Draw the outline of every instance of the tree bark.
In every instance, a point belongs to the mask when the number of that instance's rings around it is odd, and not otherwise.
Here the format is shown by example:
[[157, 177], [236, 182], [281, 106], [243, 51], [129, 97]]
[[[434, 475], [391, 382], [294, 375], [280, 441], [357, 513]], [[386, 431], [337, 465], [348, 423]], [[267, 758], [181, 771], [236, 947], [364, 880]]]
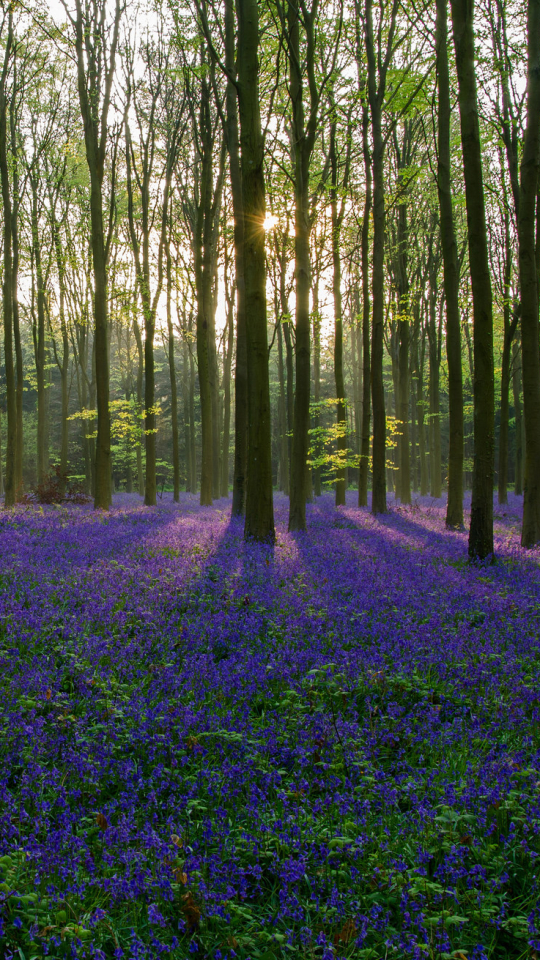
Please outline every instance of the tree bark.
[[243, 254], [248, 382], [248, 471], [244, 536], [260, 541], [273, 541], [275, 537], [273, 507], [271, 451], [271, 425], [266, 302], [266, 268], [264, 222], [265, 216], [264, 143], [261, 124], [259, 94], [259, 28], [257, 0], [237, 0], [238, 34], [238, 84], [244, 236]]
[[108, 51], [103, 90], [99, 89], [98, 72], [87, 65], [87, 53], [93, 62], [98, 55], [97, 46], [106, 43], [107, 26], [101, 0], [95, 4], [91, 15], [93, 22], [89, 23], [83, 11], [80, 0], [76, 0], [76, 16], [70, 19], [75, 30], [75, 40], [79, 99], [84, 130], [85, 149], [90, 181], [90, 202], [91, 242], [94, 278], [94, 338], [97, 410], [97, 427], [94, 508], [108, 510], [111, 504], [111, 445], [109, 399], [109, 354], [108, 331], [107, 248], [104, 226], [102, 196], [107, 138], [107, 121], [113, 81], [121, 11], [120, 0], [116, 0], [115, 11]]
[[234, 224], [234, 240], [236, 283], [236, 360], [234, 386], [235, 401], [233, 483], [232, 516], [242, 516], [245, 512], [247, 469], [247, 444], [248, 440], [247, 421], [248, 393], [244, 271], [243, 261], [244, 233], [244, 220], [242, 196], [242, 180], [238, 115], [237, 90], [232, 78], [236, 76], [235, 28], [234, 23], [234, 0], [224, 0], [225, 48], [226, 66], [229, 74], [226, 90], [226, 138], [229, 157], [229, 168]]
[[12, 261], [12, 209], [7, 151], [7, 117], [6, 88], [10, 58], [13, 46], [12, 14], [10, 10], [8, 32], [4, 55], [3, 67], [0, 82], [0, 173], [3, 207], [3, 247], [4, 265], [3, 288], [4, 350], [4, 358], [6, 375], [7, 417], [5, 490], [5, 508], [12, 508], [16, 501], [17, 491], [16, 487], [15, 466], [17, 435], [17, 423], [14, 356], [13, 349], [13, 284]]
[[[487, 559], [493, 555], [494, 408], [493, 322], [491, 284], [488, 259], [482, 164], [482, 149], [479, 126], [475, 64], [473, 0], [451, 0], [452, 18], [458, 82], [458, 91], [466, 200], [470, 271], [473, 301], [474, 370], [474, 458], [471, 521], [469, 536], [469, 558], [474, 561]], [[535, 352], [538, 358], [538, 342]], [[540, 411], [540, 391], [538, 397]]]
[[447, 40], [447, 0], [436, 0], [436, 63], [438, 90], [438, 148], [437, 181], [440, 216], [440, 226], [446, 311], [446, 347], [448, 368], [449, 420], [448, 493], [446, 517], [446, 527], [450, 529], [463, 529], [463, 396], [460, 317], [459, 310], [459, 265], [453, 213], [451, 178], [450, 123], [451, 111]]
[[369, 470], [371, 395], [370, 308], [369, 243], [370, 218], [372, 203], [372, 177], [368, 135], [369, 127], [369, 114], [365, 105], [362, 112], [362, 134], [364, 167], [366, 184], [361, 239], [362, 295], [362, 330], [363, 352], [363, 389], [361, 442], [358, 495], [358, 505], [365, 508], [368, 503], [368, 480]]
[[512, 382], [514, 409], [515, 425], [515, 463], [514, 486], [514, 493], [521, 496], [523, 492], [523, 423], [521, 399], [521, 351], [519, 343], [514, 339], [512, 346]]
[[520, 190], [518, 219], [519, 271], [521, 304], [523, 402], [526, 440], [525, 447], [523, 524], [521, 542], [523, 547], [531, 547], [540, 542], [540, 371], [538, 271], [536, 256], [540, 251], [535, 249], [536, 209], [540, 162], [540, 0], [528, 0], [527, 12], [528, 66], [527, 99], [527, 119], [520, 170]]
[[[370, 106], [373, 150], [372, 157], [373, 187], [373, 243], [372, 266], [372, 323], [371, 378], [373, 421], [373, 451], [372, 514], [386, 513], [386, 422], [383, 371], [384, 341], [384, 254], [385, 234], [384, 143], [382, 132], [382, 105], [384, 101], [389, 58], [376, 57], [373, 32], [372, 0], [366, 0], [365, 11], [365, 44], [367, 60], [368, 97]], [[397, 12], [397, 3], [393, 3], [389, 27], [388, 51], [391, 50]]]
[[[337, 123], [334, 117], [330, 131], [330, 149], [331, 185], [330, 197], [331, 207], [333, 281], [332, 286], [334, 309], [334, 369], [337, 403], [337, 455], [340, 462], [346, 459], [347, 445], [347, 421], [345, 401], [345, 390], [343, 360], [343, 327], [341, 281], [341, 259], [340, 238], [343, 215], [343, 206], [338, 210], [337, 194], [338, 186], [338, 163], [336, 143]], [[336, 474], [335, 506], [346, 505], [346, 466], [339, 466]]]
[[179, 502], [180, 488], [180, 474], [178, 424], [178, 404], [174, 336], [171, 307], [172, 287], [172, 262], [169, 231], [167, 231], [165, 239], [166, 273], [166, 312], [168, 336], [168, 356], [171, 392], [171, 419], [172, 441], [173, 477], [173, 502]]

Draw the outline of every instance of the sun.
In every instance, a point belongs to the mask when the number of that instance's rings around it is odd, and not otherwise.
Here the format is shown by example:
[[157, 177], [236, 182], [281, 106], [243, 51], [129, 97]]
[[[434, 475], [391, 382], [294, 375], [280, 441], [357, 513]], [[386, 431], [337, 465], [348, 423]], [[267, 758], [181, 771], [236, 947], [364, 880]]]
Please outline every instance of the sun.
[[278, 224], [279, 220], [277, 216], [271, 214], [267, 214], [263, 223], [263, 227], [266, 233], [271, 230]]

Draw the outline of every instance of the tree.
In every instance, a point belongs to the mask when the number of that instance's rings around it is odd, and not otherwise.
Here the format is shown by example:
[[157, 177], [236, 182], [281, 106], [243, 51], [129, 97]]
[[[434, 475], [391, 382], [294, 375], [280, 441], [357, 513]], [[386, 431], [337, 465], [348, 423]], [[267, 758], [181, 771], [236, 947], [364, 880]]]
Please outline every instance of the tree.
[[469, 543], [469, 558], [474, 561], [486, 559], [493, 555], [493, 489], [494, 467], [494, 382], [492, 296], [488, 257], [482, 162], [482, 148], [480, 134], [475, 61], [473, 0], [451, 0], [452, 19], [459, 94], [458, 93], [466, 200], [469, 261], [473, 302], [474, 374], [474, 460]]
[[538, 266], [540, 207], [538, 191], [540, 160], [540, 0], [528, 0], [527, 17], [528, 66], [527, 73], [527, 119], [520, 170], [520, 184], [518, 217], [519, 271], [521, 306], [523, 391], [526, 444], [525, 449], [525, 470], [522, 545], [529, 548], [540, 541], [540, 375]]
[[436, 21], [436, 63], [438, 94], [438, 128], [437, 183], [440, 217], [440, 227], [446, 312], [446, 347], [448, 367], [449, 403], [449, 431], [448, 492], [446, 519], [446, 526], [451, 529], [461, 529], [463, 525], [463, 402], [461, 336], [459, 305], [459, 270], [457, 244], [454, 224], [451, 181], [450, 125], [451, 115], [450, 90], [447, 43], [447, 0], [437, 0]]
[[97, 413], [97, 424], [94, 507], [108, 511], [111, 501], [111, 444], [109, 398], [109, 355], [108, 330], [107, 264], [112, 234], [112, 224], [109, 218], [109, 231], [105, 233], [103, 202], [103, 187], [108, 137], [108, 121], [122, 9], [121, 0], [116, 0], [111, 23], [107, 20], [107, 0], [85, 0], [84, 9], [81, 0], [75, 0], [75, 14], [71, 13], [63, 0], [64, 7], [74, 32], [78, 89], [90, 183], [91, 240], [94, 284], [93, 299]]

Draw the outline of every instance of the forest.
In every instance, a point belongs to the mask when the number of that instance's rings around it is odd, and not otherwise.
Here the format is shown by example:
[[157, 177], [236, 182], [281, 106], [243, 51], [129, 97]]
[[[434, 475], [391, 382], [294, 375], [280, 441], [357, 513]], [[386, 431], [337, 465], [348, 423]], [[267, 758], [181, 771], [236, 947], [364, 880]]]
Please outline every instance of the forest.
[[6, 959], [275, 960], [535, 960], [540, 954], [540, 53], [540, 0], [314, 0], [0, 0], [0, 546], [0, 956]]

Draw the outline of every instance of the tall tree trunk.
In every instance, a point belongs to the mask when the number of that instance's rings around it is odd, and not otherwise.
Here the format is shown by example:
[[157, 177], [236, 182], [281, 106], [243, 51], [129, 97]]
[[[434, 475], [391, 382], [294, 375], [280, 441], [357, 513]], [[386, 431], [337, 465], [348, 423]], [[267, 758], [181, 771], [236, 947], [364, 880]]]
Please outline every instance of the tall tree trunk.
[[234, 335], [234, 317], [232, 297], [228, 308], [227, 329], [227, 338], [224, 348], [223, 391], [223, 428], [221, 466], [220, 494], [223, 498], [229, 496], [229, 457], [230, 435], [231, 389], [231, 369]]
[[518, 218], [519, 270], [521, 301], [523, 399], [526, 443], [525, 450], [523, 522], [521, 543], [525, 547], [531, 547], [540, 542], [540, 372], [538, 267], [536, 256], [540, 257], [540, 242], [535, 250], [535, 221], [540, 162], [540, 0], [528, 0], [527, 12], [528, 66], [527, 104], [527, 119], [520, 170], [520, 192]]
[[[311, 280], [311, 272], [309, 242], [310, 229], [309, 192], [309, 170], [314, 141], [314, 131], [306, 134], [300, 47], [300, 12], [297, 6], [290, 0], [287, 4], [287, 18], [290, 82], [289, 89], [292, 107], [292, 149], [294, 173], [296, 316], [296, 339], [294, 417], [291, 460], [289, 519], [288, 531], [302, 531], [306, 529], [307, 462], [309, 442], [308, 434], [310, 423], [310, 388], [311, 384], [309, 299]], [[313, 58], [313, 36], [307, 34], [307, 56]], [[305, 19], [313, 31], [313, 10]]]
[[[195, 424], [195, 381], [196, 377], [195, 370], [195, 362], [193, 352], [190, 348], [189, 353], [189, 413], [190, 435], [190, 443], [191, 483], [190, 488], [192, 493], [197, 493], [197, 488], [198, 473], [197, 466], [197, 450]], [[189, 331], [191, 334], [193, 321], [190, 315], [189, 326]]]
[[279, 422], [280, 444], [280, 473], [281, 489], [287, 497], [289, 494], [289, 469], [288, 446], [288, 428], [286, 402], [284, 369], [283, 350], [283, 342], [282, 323], [278, 307], [276, 310], [276, 316], [278, 320], [278, 328], [277, 332], [278, 342], [278, 367], [279, 389]]
[[428, 330], [429, 348], [429, 398], [430, 420], [430, 466], [431, 496], [435, 498], [441, 498], [442, 462], [440, 410], [440, 367], [439, 330], [437, 324], [437, 304], [436, 267], [433, 262], [431, 274], [428, 306], [429, 312]]
[[366, 507], [368, 502], [368, 485], [370, 442], [371, 386], [370, 321], [370, 298], [369, 251], [370, 218], [372, 203], [372, 178], [368, 136], [369, 118], [367, 107], [364, 105], [362, 113], [362, 134], [364, 167], [366, 184], [361, 239], [362, 299], [363, 380], [362, 419], [358, 498], [358, 506]]
[[182, 345], [183, 349], [182, 376], [183, 411], [184, 429], [185, 466], [186, 480], [186, 492], [194, 492], [192, 485], [191, 449], [190, 422], [190, 372], [187, 340], [184, 333]]
[[[319, 271], [314, 277], [312, 287], [313, 305], [312, 317], [313, 333], [313, 372], [315, 412], [312, 419], [312, 426], [316, 431], [320, 425], [320, 411], [319, 407], [320, 399], [320, 370], [321, 348], [321, 322], [319, 298]], [[321, 496], [321, 466], [316, 466], [313, 472], [313, 477], [314, 495], [317, 497]]]
[[[488, 258], [482, 165], [482, 150], [479, 125], [475, 65], [473, 0], [451, 0], [452, 19], [458, 81], [458, 91], [466, 200], [470, 271], [473, 300], [474, 371], [474, 461], [469, 544], [469, 558], [474, 561], [485, 559], [493, 555], [494, 413], [494, 382], [492, 296]], [[540, 390], [537, 379], [539, 413], [540, 411]], [[538, 334], [536, 329], [536, 356], [538, 357]]]
[[178, 405], [176, 371], [174, 335], [171, 306], [172, 288], [172, 263], [169, 231], [167, 231], [165, 248], [166, 264], [166, 312], [168, 336], [168, 356], [171, 392], [171, 417], [173, 472], [173, 502], [179, 502], [180, 488], [180, 476], [178, 422]]
[[425, 340], [425, 334], [423, 331], [420, 358], [416, 357], [417, 382], [416, 405], [418, 425], [419, 439], [420, 473], [420, 495], [425, 497], [428, 493], [428, 474], [426, 452], [425, 413], [424, 390], [423, 384], [424, 374]]
[[463, 525], [463, 398], [460, 317], [459, 310], [459, 265], [452, 204], [451, 174], [450, 125], [451, 109], [447, 41], [447, 0], [436, 0], [436, 61], [438, 92], [438, 153], [437, 180], [440, 216], [440, 226], [446, 311], [446, 346], [448, 369], [449, 425], [448, 490], [446, 525], [448, 529], [461, 529]]
[[226, 138], [229, 157], [229, 166], [234, 223], [234, 241], [236, 284], [236, 360], [234, 386], [235, 406], [234, 436], [235, 440], [233, 470], [232, 516], [242, 516], [245, 510], [247, 471], [247, 413], [248, 401], [244, 269], [243, 265], [244, 221], [242, 198], [242, 182], [237, 95], [236, 88], [231, 78], [235, 76], [236, 64], [234, 14], [234, 0], [224, 0], [225, 50], [226, 65], [229, 72], [226, 91]]
[[510, 218], [505, 186], [503, 187], [504, 197], [505, 255], [504, 278], [503, 331], [503, 343], [501, 369], [500, 431], [499, 436], [498, 491], [498, 500], [500, 504], [507, 504], [508, 464], [509, 430], [509, 395], [510, 381], [511, 351], [519, 316], [519, 310], [515, 309], [512, 317], [511, 302], [512, 268], [512, 246], [510, 232]]
[[208, 315], [212, 308], [211, 299], [211, 279], [208, 275], [208, 269], [203, 266], [203, 249], [202, 244], [196, 243], [194, 251], [197, 294], [196, 338], [201, 417], [202, 449], [200, 491], [200, 504], [204, 506], [212, 504], [212, 464], [213, 444], [212, 429], [213, 425], [212, 414], [212, 396], [209, 367], [210, 367], [208, 326]]
[[[111, 28], [106, 22], [104, 0], [97, 1], [83, 12], [80, 0], [76, 0], [76, 13], [70, 18], [75, 34], [78, 92], [84, 130], [85, 150], [90, 182], [90, 210], [91, 242], [94, 282], [94, 342], [97, 410], [97, 436], [95, 448], [95, 481], [94, 508], [108, 510], [111, 503], [111, 444], [109, 398], [109, 359], [107, 270], [108, 244], [104, 229], [103, 206], [103, 185], [107, 144], [107, 122], [113, 82], [121, 12], [120, 0], [116, 0], [114, 18]], [[92, 69], [88, 61], [95, 63], [98, 46], [100, 61], [106, 65], [102, 71]], [[109, 47], [104, 54], [103, 46]]]
[[20, 198], [19, 175], [17, 160], [18, 151], [16, 90], [17, 64], [15, 60], [14, 71], [14, 81], [9, 113], [10, 119], [11, 152], [14, 161], [12, 165], [13, 187], [12, 220], [12, 244], [13, 258], [12, 262], [13, 326], [13, 338], [15, 353], [16, 381], [16, 420], [17, 418], [15, 457], [15, 493], [17, 500], [23, 491], [23, 449], [24, 443], [23, 420], [23, 356], [20, 326], [20, 317], [18, 292], [19, 288], [19, 220]]
[[[136, 384], [137, 400], [137, 410], [140, 417], [143, 413], [143, 384], [144, 358], [142, 338], [140, 328], [134, 312], [133, 321], [133, 328], [136, 342], [138, 359]], [[137, 474], [137, 480], [138, 492], [140, 496], [144, 496], [145, 488], [142, 458], [142, 452], [145, 438], [144, 429], [144, 423], [141, 423], [141, 430], [140, 441], [137, 445], [136, 450]]]
[[523, 491], [523, 422], [521, 400], [521, 352], [519, 343], [514, 339], [512, 346], [512, 382], [514, 409], [515, 425], [515, 468], [514, 491], [516, 495], [522, 495]]
[[[372, 160], [373, 184], [373, 243], [372, 266], [372, 324], [371, 377], [373, 420], [373, 451], [372, 514], [386, 513], [386, 422], [383, 371], [384, 341], [384, 255], [385, 233], [384, 144], [382, 133], [382, 108], [386, 86], [386, 73], [380, 57], [376, 57], [373, 34], [372, 0], [366, 0], [365, 11], [365, 43], [367, 58], [368, 82], [368, 97], [370, 106], [373, 149]], [[389, 30], [388, 49], [391, 49], [397, 5], [394, 4]], [[377, 62], [379, 66], [379, 83], [377, 88]]]
[[244, 269], [248, 388], [248, 469], [245, 526], [245, 536], [260, 541], [273, 540], [275, 536], [273, 506], [271, 447], [271, 424], [266, 301], [266, 270], [264, 225], [265, 213], [264, 148], [259, 102], [259, 29], [257, 0], [237, 0], [238, 28], [238, 80], [244, 232], [243, 265]]
[[30, 178], [32, 199], [31, 208], [32, 256], [35, 271], [35, 275], [37, 294], [37, 319], [34, 307], [34, 296], [32, 296], [32, 318], [37, 389], [37, 481], [42, 484], [48, 472], [47, 430], [46, 411], [46, 366], [45, 325], [45, 294], [38, 221], [38, 192], [37, 171], [32, 171]]
[[[343, 360], [343, 329], [341, 279], [341, 259], [340, 238], [343, 208], [338, 212], [337, 190], [338, 186], [337, 151], [336, 147], [337, 122], [334, 118], [330, 131], [330, 147], [331, 185], [330, 198], [331, 204], [333, 287], [334, 319], [334, 369], [337, 403], [337, 455], [340, 463], [345, 460], [347, 448], [347, 420], [345, 402], [345, 390]], [[335, 493], [335, 506], [346, 505], [346, 466], [338, 466]]]
[[3, 249], [4, 261], [3, 294], [4, 346], [4, 357], [6, 376], [7, 410], [6, 463], [5, 496], [5, 508], [14, 507], [17, 495], [15, 469], [15, 463], [17, 436], [17, 424], [14, 357], [13, 352], [13, 285], [12, 262], [12, 209], [7, 151], [7, 129], [6, 88], [10, 59], [13, 43], [12, 13], [10, 9], [8, 33], [5, 47], [3, 67], [0, 83], [0, 173], [3, 207]]

